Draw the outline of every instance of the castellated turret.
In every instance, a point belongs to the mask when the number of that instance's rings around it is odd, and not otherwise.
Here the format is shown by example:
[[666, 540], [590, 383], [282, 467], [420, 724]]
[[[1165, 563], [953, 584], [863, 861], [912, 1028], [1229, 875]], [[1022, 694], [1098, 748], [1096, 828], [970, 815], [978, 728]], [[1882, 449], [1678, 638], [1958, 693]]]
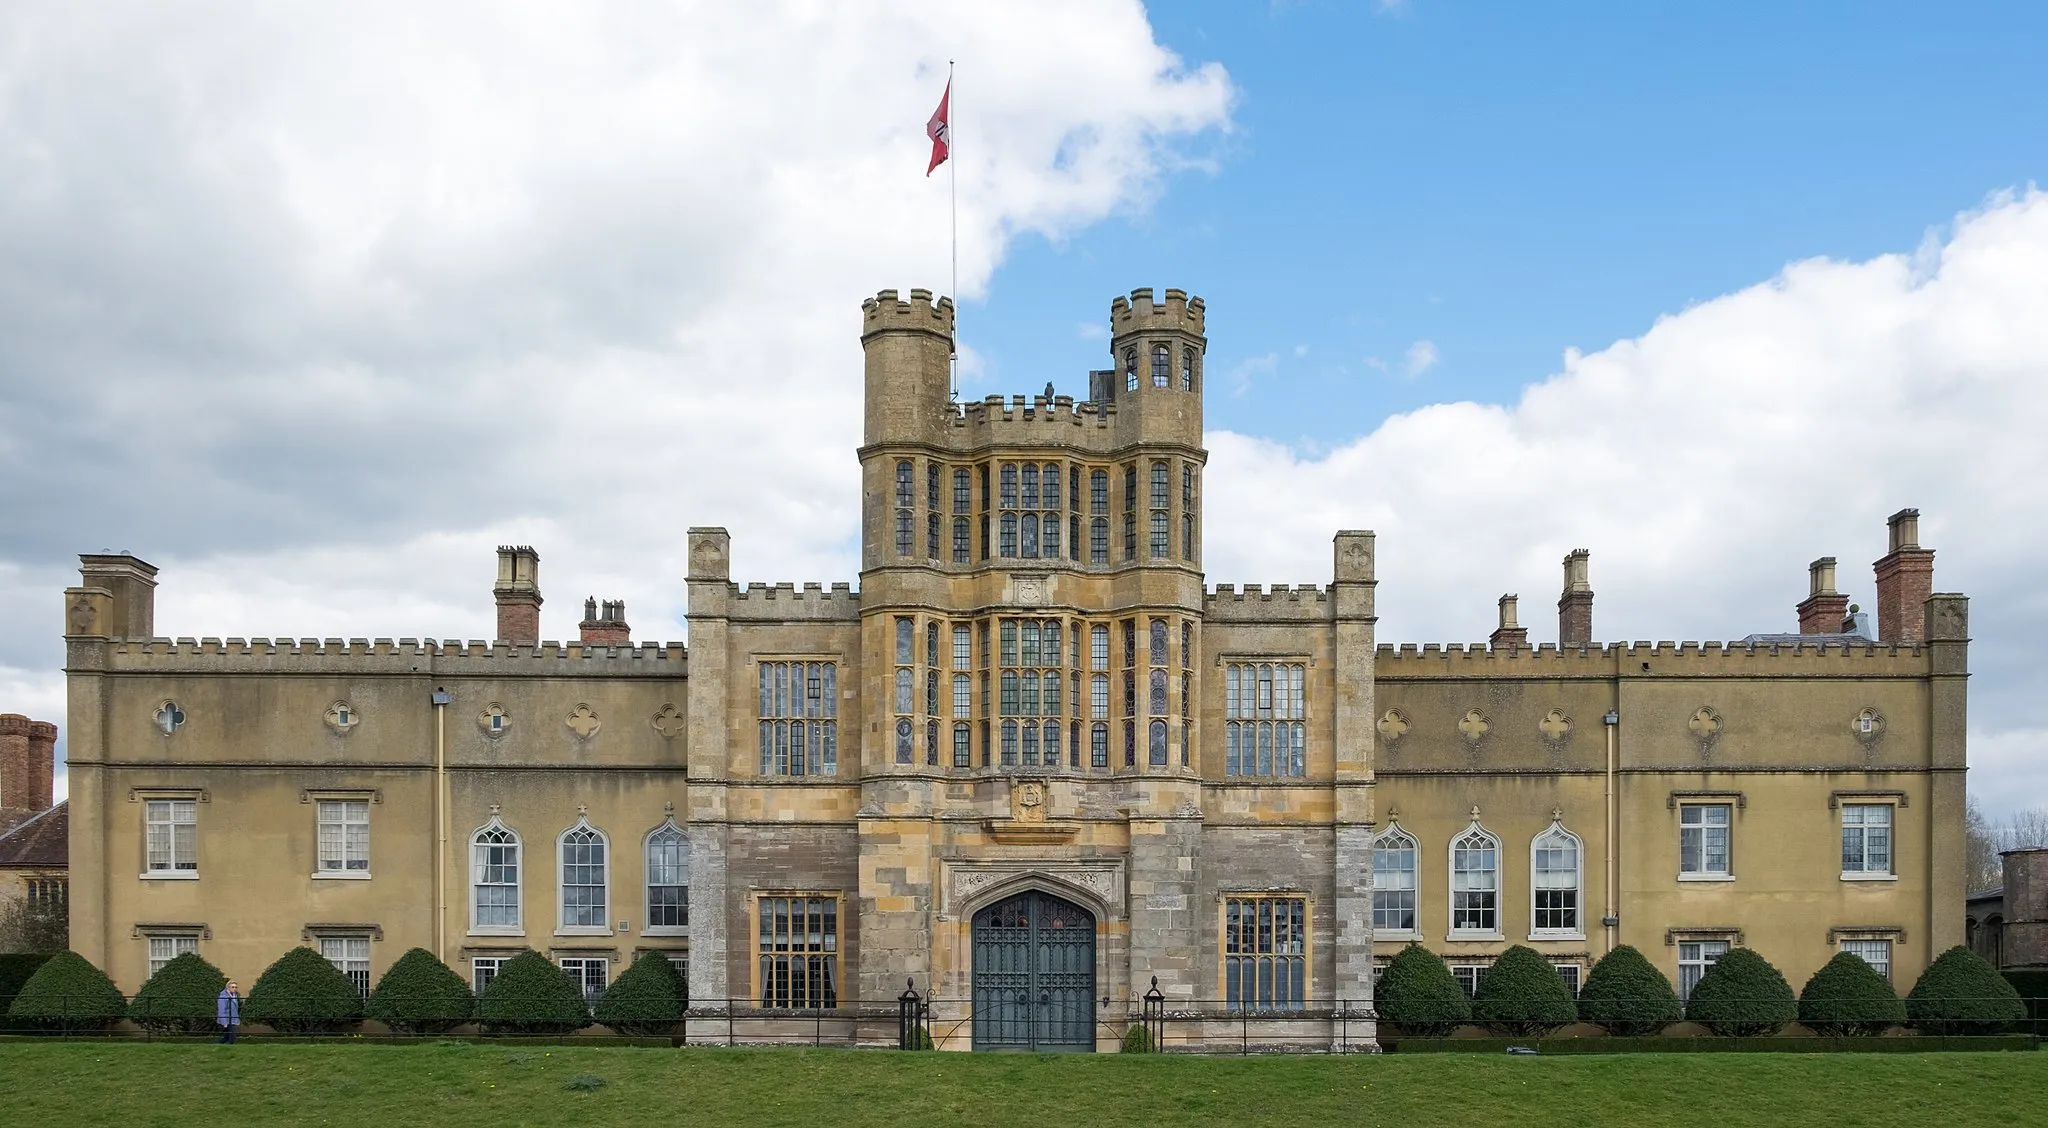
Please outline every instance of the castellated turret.
[[1204, 300], [1172, 287], [1164, 291], [1164, 301], [1154, 302], [1151, 288], [1137, 288], [1129, 296], [1112, 299], [1110, 310], [1112, 372], [1090, 395], [1117, 404], [1119, 412], [1138, 433], [1128, 436], [1131, 441], [1175, 442], [1198, 447], [1201, 441], [1204, 352], [1206, 348]]
[[913, 288], [908, 301], [899, 300], [896, 290], [885, 290], [863, 303], [862, 343], [865, 355], [865, 445], [895, 442], [930, 442], [952, 413], [950, 375], [954, 327], [954, 305], [951, 298], [940, 297], [935, 304], [929, 290]]

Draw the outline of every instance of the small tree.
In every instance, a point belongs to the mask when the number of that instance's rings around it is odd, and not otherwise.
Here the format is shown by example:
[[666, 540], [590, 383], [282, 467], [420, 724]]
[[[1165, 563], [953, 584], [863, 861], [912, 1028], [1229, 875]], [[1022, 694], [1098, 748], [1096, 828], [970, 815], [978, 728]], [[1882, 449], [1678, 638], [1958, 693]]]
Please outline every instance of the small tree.
[[569, 1033], [591, 1022], [581, 987], [570, 976], [539, 953], [528, 950], [506, 961], [481, 995], [479, 1011], [483, 1024], [493, 1032], [540, 1034]]
[[250, 991], [241, 1013], [245, 1022], [262, 1023], [284, 1034], [336, 1033], [362, 1018], [362, 999], [353, 983], [329, 959], [302, 945], [287, 952], [265, 970]]
[[1798, 1019], [1821, 1036], [1875, 1036], [1906, 1020], [1906, 1008], [1892, 984], [1861, 957], [1849, 952], [1839, 952], [1809, 979], [1799, 995]]
[[1926, 1033], [1942, 1035], [1992, 1034], [2002, 1032], [2025, 1017], [2025, 1007], [2012, 985], [1977, 954], [1960, 944], [1941, 954], [1922, 974], [1906, 998], [1908, 1023]]
[[1508, 1037], [1541, 1037], [1577, 1019], [1574, 996], [1561, 975], [1543, 956], [1527, 946], [1517, 945], [1509, 947], [1479, 979], [1471, 1010], [1473, 1020], [1487, 1026], [1490, 1030]]
[[82, 957], [69, 951], [57, 953], [42, 964], [21, 988], [9, 1010], [9, 1016], [35, 1028], [68, 1032], [105, 1031], [126, 1014], [127, 1000], [106, 975]]
[[1440, 957], [1412, 942], [1395, 956], [1381, 976], [1375, 989], [1374, 1006], [1379, 1019], [1397, 1025], [1403, 1032], [1424, 1037], [1444, 1037], [1472, 1018], [1471, 1003]]
[[173, 958], [148, 979], [129, 1007], [129, 1017], [146, 1030], [156, 1033], [193, 1034], [217, 1028], [217, 999], [226, 982], [225, 975], [196, 953], [186, 953]]
[[442, 1033], [473, 1018], [476, 1006], [476, 997], [461, 977], [422, 947], [409, 949], [384, 973], [370, 997], [365, 1010], [366, 1016], [381, 1022], [394, 1031], [407, 1034]]
[[1761, 956], [1748, 948], [1734, 948], [1718, 958], [1693, 989], [1686, 1005], [1686, 1017], [1709, 1028], [1716, 1035], [1736, 1037], [1764, 1036], [1777, 1033], [1797, 1017], [1797, 1001], [1783, 974]]
[[1668, 979], [1633, 946], [1621, 945], [1610, 951], [1592, 967], [1577, 1003], [1580, 1019], [1602, 1026], [1610, 1036], [1632, 1037], [1653, 1035], [1682, 1017], [1683, 1009]]
[[45, 954], [68, 950], [68, 899], [59, 897], [38, 899], [32, 902], [25, 898], [12, 898], [0, 902], [0, 952]]
[[626, 1035], [658, 1035], [668, 1033], [683, 1016], [683, 982], [670, 959], [661, 952], [646, 952], [608, 986], [594, 1010], [596, 1021]]

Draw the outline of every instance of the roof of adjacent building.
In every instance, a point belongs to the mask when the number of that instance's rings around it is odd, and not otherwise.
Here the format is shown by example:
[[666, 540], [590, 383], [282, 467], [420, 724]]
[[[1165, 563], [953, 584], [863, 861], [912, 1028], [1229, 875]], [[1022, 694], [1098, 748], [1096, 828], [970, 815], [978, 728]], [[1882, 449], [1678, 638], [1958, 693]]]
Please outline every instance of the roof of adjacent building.
[[68, 868], [68, 800], [34, 815], [11, 830], [0, 835], [0, 867], [19, 868]]

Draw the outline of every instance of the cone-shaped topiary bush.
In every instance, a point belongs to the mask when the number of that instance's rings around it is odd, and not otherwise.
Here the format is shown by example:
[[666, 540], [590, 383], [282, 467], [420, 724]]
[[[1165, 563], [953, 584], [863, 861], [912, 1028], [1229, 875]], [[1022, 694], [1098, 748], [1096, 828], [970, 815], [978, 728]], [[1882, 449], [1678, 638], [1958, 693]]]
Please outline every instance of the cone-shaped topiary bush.
[[476, 997], [461, 977], [422, 947], [408, 950], [383, 974], [367, 1002], [366, 1016], [383, 1023], [397, 1033], [442, 1033], [475, 1017]]
[[69, 951], [53, 955], [23, 984], [10, 1008], [9, 1016], [21, 1024], [44, 1030], [68, 1032], [104, 1031], [126, 1014], [127, 1000], [106, 975], [82, 957]]
[[539, 953], [528, 950], [505, 962], [480, 997], [479, 1015], [486, 1028], [494, 1032], [539, 1034], [568, 1033], [588, 1025], [590, 1021], [582, 990], [575, 980]]
[[1706, 1026], [1716, 1035], [1732, 1037], [1766, 1036], [1777, 1033], [1797, 1017], [1797, 1001], [1788, 983], [1776, 968], [1750, 948], [1734, 948], [1718, 958], [1693, 989], [1686, 1005], [1686, 1018]]
[[1682, 1018], [1683, 1008], [1668, 979], [1633, 946], [1621, 945], [1603, 956], [1592, 968], [1579, 996], [1578, 1010], [1581, 1020], [1600, 1025], [1612, 1036], [1633, 1037], [1653, 1035]]
[[1874, 1036], [1906, 1021], [1906, 1006], [1889, 981], [1861, 957], [1849, 952], [1839, 952], [1807, 981], [1799, 996], [1798, 1013], [1801, 1022], [1822, 1036]]
[[647, 952], [607, 986], [595, 1009], [595, 1020], [625, 1035], [658, 1035], [668, 1033], [683, 1016], [683, 987], [681, 977], [667, 956], [659, 952]]
[[1922, 974], [1906, 998], [1907, 1021], [1923, 1033], [1941, 1035], [1995, 1034], [2024, 1018], [2026, 1008], [2011, 984], [1978, 955], [1960, 944], [1941, 954]]
[[1471, 1008], [1472, 1019], [1506, 1037], [1541, 1037], [1575, 1020], [1578, 1014], [1571, 990], [1557, 970], [1539, 953], [1523, 945], [1510, 946], [1479, 979]]
[[1402, 1032], [1419, 1037], [1444, 1037], [1472, 1018], [1471, 1003], [1440, 957], [1412, 942], [1392, 959], [1375, 988], [1374, 1007], [1379, 1020], [1398, 1026]]
[[264, 1023], [281, 1033], [298, 1034], [339, 1032], [362, 1018], [362, 1000], [353, 983], [324, 956], [304, 946], [291, 949], [266, 969], [251, 989], [241, 1010], [244, 1023]]
[[226, 982], [224, 974], [196, 953], [186, 953], [172, 959], [150, 977], [129, 1006], [128, 1016], [140, 1026], [154, 1033], [195, 1034], [217, 1029], [217, 999]]

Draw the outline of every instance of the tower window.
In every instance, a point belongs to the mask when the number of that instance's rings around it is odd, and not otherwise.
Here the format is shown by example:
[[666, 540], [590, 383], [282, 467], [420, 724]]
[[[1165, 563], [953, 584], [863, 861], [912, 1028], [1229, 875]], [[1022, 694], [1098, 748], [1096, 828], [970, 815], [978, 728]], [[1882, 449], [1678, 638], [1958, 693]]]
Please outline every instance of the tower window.
[[1185, 347], [1182, 352], [1181, 375], [1181, 386], [1183, 391], [1194, 391], [1194, 349]]
[[1167, 346], [1161, 345], [1152, 350], [1151, 368], [1152, 386], [1160, 388], [1170, 387], [1170, 354]]
[[1126, 348], [1124, 355], [1125, 385], [1127, 391], [1136, 391], [1138, 387], [1138, 357], [1137, 348]]

